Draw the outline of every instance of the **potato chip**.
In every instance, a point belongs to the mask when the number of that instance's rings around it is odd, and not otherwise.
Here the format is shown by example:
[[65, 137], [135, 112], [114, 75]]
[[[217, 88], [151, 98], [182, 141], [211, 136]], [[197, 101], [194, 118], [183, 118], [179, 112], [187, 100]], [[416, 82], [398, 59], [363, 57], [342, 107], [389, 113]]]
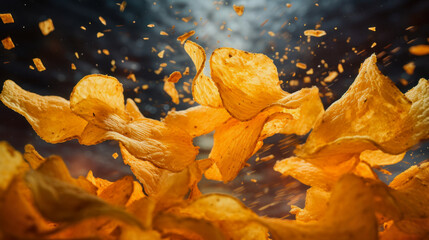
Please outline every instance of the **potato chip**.
[[366, 150], [362, 152], [361, 151], [359, 158], [367, 163], [372, 167], [376, 166], [391, 165], [395, 164], [399, 162], [404, 158], [405, 154], [405, 152], [397, 155], [393, 155], [385, 153], [379, 150]]
[[15, 48], [15, 46], [11, 38], [9, 37], [2, 39], [2, 44], [5, 49], [8, 50]]
[[184, 46], [185, 50], [192, 60], [196, 68], [197, 73], [194, 78], [192, 84], [192, 94], [195, 101], [203, 106], [218, 107], [222, 107], [222, 102], [217, 88], [213, 81], [203, 73], [204, 68], [206, 60], [206, 56], [205, 52], [203, 48], [197, 44], [191, 41], [187, 41]]
[[53, 23], [52, 19], [48, 18], [50, 19], [44, 20], [46, 21], [39, 22], [39, 27], [43, 35], [45, 36], [52, 32], [55, 29]]
[[90, 170], [85, 178], [90, 182], [97, 188], [97, 192], [96, 194], [98, 195], [105, 189], [112, 184], [112, 182], [105, 179], [99, 178], [94, 176], [92, 171]]
[[[121, 209], [112, 206], [78, 188], [72, 185], [55, 179], [33, 171], [28, 173], [25, 178], [26, 181], [33, 194], [36, 205], [42, 215], [47, 219], [57, 222], [73, 222], [89, 218], [100, 216], [109, 216], [125, 222], [132, 225], [141, 226], [140, 222], [132, 216]], [[61, 212], [57, 210], [61, 208]]]
[[423, 44], [419, 45], [412, 46], [409, 48], [409, 52], [414, 55], [419, 56], [428, 55], [429, 53], [429, 45], [426, 45]]
[[45, 71], [46, 69], [42, 62], [40, 58], [33, 58], [33, 62], [39, 72]]
[[11, 14], [9, 13], [3, 13], [5, 14], [0, 14], [0, 17], [1, 19], [4, 24], [10, 23], [14, 23], [14, 20]]
[[0, 95], [0, 100], [7, 106], [25, 117], [39, 136], [44, 140], [50, 143], [57, 143], [66, 141], [78, 137], [84, 129], [87, 124], [85, 120], [74, 114], [70, 109], [69, 101], [57, 96], [41, 96], [24, 90], [10, 80], [5, 80], [2, 92]]
[[245, 9], [244, 5], [237, 5], [233, 4], [233, 8], [236, 13], [238, 16], [242, 16], [244, 12], [244, 7]]
[[134, 189], [133, 177], [129, 176], [126, 176], [121, 179], [114, 182], [104, 189], [98, 194], [99, 197], [108, 203], [113, 205], [116, 206], [123, 206], [127, 203], [130, 198], [132, 193], [133, 193]]
[[164, 86], [163, 88], [166, 93], [172, 98], [172, 102], [176, 104], [180, 104], [179, 95], [175, 87], [175, 86], [174, 82], [171, 82], [167, 80], [169, 79], [165, 79], [164, 82]]
[[329, 200], [328, 208], [319, 221], [304, 223], [287, 220], [264, 218], [258, 219], [261, 223], [268, 227], [271, 235], [274, 240], [281, 239], [372, 239], [378, 239], [377, 223], [374, 212], [374, 208], [372, 202], [372, 195], [369, 189], [365, 187], [364, 181], [353, 175], [346, 175], [337, 183]]
[[170, 75], [167, 81], [169, 82], [176, 83], [182, 78], [182, 74], [178, 71], [176, 71], [171, 74]]
[[40, 155], [31, 144], [26, 144], [28, 145], [25, 145], [24, 159], [28, 162], [32, 169], [37, 169], [41, 164], [45, 162], [45, 158]]
[[196, 137], [212, 132], [215, 128], [219, 126], [225, 122], [231, 117], [227, 111], [223, 108], [213, 108], [205, 106], [201, 106], [192, 107], [185, 110], [179, 111], [171, 111], [168, 113], [166, 118], [162, 120], [166, 125], [175, 126], [180, 128], [184, 130], [189, 133], [192, 137]]
[[357, 78], [345, 95], [328, 108], [322, 118], [316, 125], [305, 144], [297, 150], [298, 157], [309, 159], [314, 163], [326, 165], [333, 164], [350, 159], [351, 155], [367, 150], [375, 150], [379, 149], [386, 153], [393, 154], [400, 154], [427, 137], [427, 121], [428, 115], [425, 111], [425, 102], [428, 98], [425, 88], [427, 80], [421, 80], [415, 90], [411, 90], [409, 95], [413, 95], [412, 91], [419, 91], [418, 97], [409, 99], [397, 89], [390, 79], [382, 75], [376, 66], [376, 57], [373, 55], [364, 62]]
[[16, 175], [20, 172], [20, 168], [24, 165], [24, 161], [21, 153], [17, 151], [5, 141], [0, 141], [0, 197], [6, 189], [14, 177]]
[[186, 33], [185, 33], [177, 38], [177, 40], [181, 42], [181, 44], [184, 44], [186, 40], [195, 34], [195, 32], [196, 31], [192, 30], [190, 31]]
[[320, 37], [327, 35], [325, 34], [327, 33], [323, 30], [305, 30], [304, 33], [305, 36]]
[[329, 192], [317, 187], [311, 187], [306, 191], [305, 208], [301, 209], [298, 207], [291, 205], [291, 209], [290, 213], [294, 214], [297, 222], [304, 222], [319, 221], [323, 216], [328, 208], [329, 204], [329, 199], [331, 196], [331, 192]]

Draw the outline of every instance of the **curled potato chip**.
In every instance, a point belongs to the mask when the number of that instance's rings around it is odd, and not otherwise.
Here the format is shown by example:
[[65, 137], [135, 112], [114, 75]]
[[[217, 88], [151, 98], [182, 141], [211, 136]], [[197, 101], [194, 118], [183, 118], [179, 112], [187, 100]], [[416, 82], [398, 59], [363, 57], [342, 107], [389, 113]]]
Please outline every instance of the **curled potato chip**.
[[16, 174], [20, 173], [20, 167], [24, 166], [24, 161], [21, 153], [17, 151], [5, 141], [0, 141], [0, 197], [3, 191], [5, 191]]
[[7, 80], [4, 84], [2, 92], [0, 95], [0, 100], [7, 106], [25, 117], [39, 136], [44, 140], [50, 143], [58, 143], [77, 138], [83, 131], [87, 123], [86, 121], [75, 114], [71, 111], [69, 101], [57, 96], [42, 96], [26, 91], [21, 88], [11, 80]]
[[362, 152], [361, 151], [359, 158], [367, 163], [371, 166], [377, 166], [390, 165], [395, 164], [401, 161], [405, 155], [405, 152], [397, 155], [393, 155], [385, 153], [380, 150], [366, 150]]
[[[140, 222], [132, 216], [121, 209], [108, 204], [96, 197], [87, 193], [79, 188], [51, 177], [50, 177], [34, 171], [27, 173], [25, 179], [31, 191], [32, 191], [35, 203], [41, 214], [47, 219], [56, 222], [74, 222], [89, 218], [100, 216], [106, 216], [113, 217], [132, 225], [141, 226]], [[61, 208], [61, 212], [57, 210]]]
[[[349, 159], [351, 155], [367, 150], [375, 150], [379, 149], [386, 153], [393, 154], [400, 154], [427, 137], [427, 128], [429, 113], [424, 107], [428, 97], [428, 91], [424, 92], [424, 87], [418, 87], [410, 92], [417, 91], [421, 93], [412, 101], [398, 90], [391, 80], [381, 74], [376, 65], [376, 56], [372, 55], [364, 62], [356, 79], [347, 92], [337, 101], [330, 106], [315, 126], [306, 143], [296, 151], [299, 158], [312, 159], [313, 163], [329, 165]], [[422, 80], [418, 85], [423, 86], [427, 84], [427, 80]]]
[[219, 94], [218, 90], [212, 79], [206, 76], [203, 72], [206, 60], [206, 56], [205, 52], [203, 48], [197, 44], [191, 41], [187, 41], [184, 46], [185, 50], [192, 60], [196, 68], [197, 72], [193, 80], [192, 85], [192, 94], [195, 101], [200, 104], [204, 106], [217, 107], [222, 107], [222, 101]]
[[377, 223], [375, 215], [371, 191], [365, 185], [364, 180], [352, 175], [346, 175], [339, 180], [333, 189], [326, 212], [317, 222], [311, 222], [305, 223], [288, 220], [274, 219], [260, 217], [258, 221], [267, 226], [273, 239], [347, 239], [378, 239]]
[[163, 121], [167, 125], [179, 127], [187, 132], [193, 137], [200, 136], [209, 133], [219, 126], [223, 123], [227, 121], [230, 117], [229, 113], [223, 108], [215, 108], [199, 105], [201, 106], [192, 107], [185, 110], [179, 111], [170, 111], [167, 116]]

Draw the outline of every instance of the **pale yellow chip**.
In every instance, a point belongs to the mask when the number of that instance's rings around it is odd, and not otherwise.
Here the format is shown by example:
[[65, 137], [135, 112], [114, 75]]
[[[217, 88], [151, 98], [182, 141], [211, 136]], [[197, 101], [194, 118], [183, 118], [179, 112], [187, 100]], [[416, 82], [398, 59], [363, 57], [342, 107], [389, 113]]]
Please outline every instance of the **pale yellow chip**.
[[41, 96], [24, 90], [10, 80], [6, 80], [4, 84], [2, 92], [0, 95], [0, 100], [7, 106], [25, 117], [39, 136], [44, 140], [50, 143], [57, 143], [62, 142], [76, 138], [81, 134], [87, 124], [85, 120], [74, 114], [70, 109], [69, 101], [57, 96]]
[[244, 12], [245, 7], [243, 6], [245, 5], [237, 5], [233, 4], [233, 8], [234, 10], [238, 16], [242, 16]]
[[175, 87], [175, 83], [173, 82], [168, 81], [168, 79], [165, 79], [164, 82], [163, 90], [171, 97], [173, 103], [178, 104], [180, 103], [179, 95], [177, 89]]
[[9, 37], [2, 39], [2, 44], [5, 49], [8, 50], [15, 48], [15, 46], [11, 38]]
[[327, 33], [323, 30], [305, 30], [304, 33], [305, 36], [320, 37], [327, 35], [325, 34]]
[[181, 44], [184, 44], [186, 40], [195, 34], [195, 31], [193, 30], [190, 31], [185, 33], [178, 37], [177, 40], [181, 42]]
[[52, 32], [55, 29], [53, 23], [52, 19], [48, 18], [50, 19], [44, 20], [46, 21], [39, 22], [39, 27], [43, 35], [45, 36]]
[[192, 137], [196, 137], [212, 132], [215, 128], [219, 126], [225, 122], [231, 117], [227, 111], [223, 108], [213, 108], [205, 106], [201, 106], [192, 107], [185, 110], [179, 111], [170, 111], [167, 116], [163, 121], [165, 124], [175, 126], [180, 128], [184, 130], [189, 133]]
[[10, 23], [14, 23], [14, 20], [11, 14], [9, 13], [3, 13], [5, 14], [0, 14], [0, 17], [1, 19], [4, 24]]
[[219, 94], [218, 90], [214, 82], [208, 77], [203, 73], [204, 68], [206, 60], [206, 56], [205, 52], [203, 48], [197, 44], [191, 41], [187, 41], [184, 46], [185, 50], [192, 60], [196, 68], [196, 74], [193, 80], [192, 85], [192, 94], [195, 101], [203, 106], [218, 107], [222, 107], [222, 101]]
[[33, 62], [36, 67], [36, 69], [40, 72], [45, 71], [46, 69], [42, 62], [40, 58], [33, 58]]
[[428, 55], [429, 53], [429, 45], [426, 45], [423, 44], [419, 45], [412, 46], [409, 48], [409, 52], [414, 55], [419, 56]]

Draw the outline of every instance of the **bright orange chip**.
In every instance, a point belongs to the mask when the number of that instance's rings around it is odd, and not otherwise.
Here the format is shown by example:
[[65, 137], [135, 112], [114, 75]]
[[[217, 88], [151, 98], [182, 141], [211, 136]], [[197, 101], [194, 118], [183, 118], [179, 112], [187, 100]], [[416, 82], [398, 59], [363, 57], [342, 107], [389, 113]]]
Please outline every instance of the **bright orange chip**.
[[305, 37], [306, 36], [321, 37], [326, 35], [326, 32], [323, 30], [305, 30], [304, 33]]
[[42, 62], [40, 58], [33, 58], [33, 63], [34, 63], [36, 67], [39, 72], [45, 71], [46, 69]]
[[13, 49], [15, 46], [11, 38], [10, 37], [6, 37], [8, 38], [2, 39], [2, 43], [3, 47], [7, 50]]
[[167, 80], [168, 82], [177, 83], [182, 77], [182, 76], [181, 72], [177, 71], [176, 71], [171, 74], [170, 75]]
[[245, 9], [244, 5], [235, 5], [234, 3], [233, 8], [234, 10], [238, 16], [242, 16], [244, 12], [244, 7]]
[[193, 30], [190, 31], [178, 37], [177, 40], [181, 42], [181, 44], [184, 44], [186, 40], [195, 34], [195, 31]]
[[48, 18], [50, 19], [44, 20], [46, 21], [39, 22], [39, 27], [43, 35], [45, 36], [52, 32], [55, 29], [53, 23], [52, 19]]
[[203, 106], [218, 107], [222, 107], [222, 102], [217, 88], [213, 81], [203, 73], [204, 68], [206, 60], [206, 56], [205, 52], [203, 48], [197, 44], [191, 41], [187, 41], [184, 46], [185, 50], [192, 60], [196, 68], [197, 73], [194, 78], [192, 84], [192, 94], [195, 101]]
[[429, 45], [426, 45], [422, 44], [420, 45], [416, 45], [409, 48], [409, 52], [414, 55], [419, 56], [428, 55], [429, 53]]
[[14, 23], [14, 20], [11, 14], [10, 13], [6, 13], [4, 14], [0, 14], [0, 17], [3, 23], [5, 24], [10, 23]]
[[172, 98], [173, 103], [178, 104], [180, 103], [179, 95], [178, 92], [175, 87], [175, 83], [173, 82], [168, 81], [169, 78], [164, 80], [164, 86], [163, 88], [166, 93]]

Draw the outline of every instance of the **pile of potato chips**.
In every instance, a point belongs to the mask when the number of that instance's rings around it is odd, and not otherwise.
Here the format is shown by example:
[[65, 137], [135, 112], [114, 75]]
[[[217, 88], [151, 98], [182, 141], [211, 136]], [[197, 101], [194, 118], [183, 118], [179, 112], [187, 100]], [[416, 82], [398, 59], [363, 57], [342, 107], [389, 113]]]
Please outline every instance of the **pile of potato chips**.
[[[50, 144], [76, 139], [83, 145], [93, 145], [108, 140], [118, 140], [125, 164], [129, 165], [139, 183], [128, 176], [114, 182], [95, 177], [90, 171], [87, 176], [72, 177], [60, 156], [43, 157], [30, 144], [22, 155], [5, 142], [0, 142], [0, 239], [425, 239], [429, 238], [429, 162], [413, 166], [399, 175], [388, 185], [379, 180], [373, 170], [401, 161], [406, 151], [429, 137], [429, 82], [422, 78], [418, 85], [405, 94], [401, 93], [389, 78], [385, 77], [377, 68], [375, 54], [364, 61], [356, 79], [345, 94], [325, 111], [316, 87], [302, 89], [291, 94], [282, 90], [276, 66], [267, 56], [229, 48], [216, 49], [210, 58], [211, 78], [204, 74], [206, 55], [202, 47], [188, 40], [183, 46], [198, 70], [192, 82], [193, 99], [201, 105], [181, 111], [172, 111], [160, 121], [144, 117], [133, 100], [124, 98], [122, 85], [116, 78], [97, 74], [84, 77], [74, 88], [68, 100], [55, 96], [41, 96], [24, 90], [11, 80], [5, 82], [0, 97], [4, 104], [25, 117], [39, 136]], [[293, 177], [310, 187], [307, 192], [305, 207], [292, 206], [291, 212], [297, 220], [286, 220], [258, 216], [238, 200], [230, 196], [219, 194], [201, 194], [197, 186], [204, 173], [205, 178], [227, 182], [233, 180], [245, 165], [247, 160], [262, 147], [264, 139], [278, 133], [304, 135], [311, 131], [306, 143], [296, 148], [295, 156], [277, 162], [274, 170]], [[207, 134], [215, 130], [213, 147], [208, 158], [196, 160], [199, 148], [193, 145], [193, 138]], [[170, 88], [174, 88], [174, 81], [167, 81]]]

